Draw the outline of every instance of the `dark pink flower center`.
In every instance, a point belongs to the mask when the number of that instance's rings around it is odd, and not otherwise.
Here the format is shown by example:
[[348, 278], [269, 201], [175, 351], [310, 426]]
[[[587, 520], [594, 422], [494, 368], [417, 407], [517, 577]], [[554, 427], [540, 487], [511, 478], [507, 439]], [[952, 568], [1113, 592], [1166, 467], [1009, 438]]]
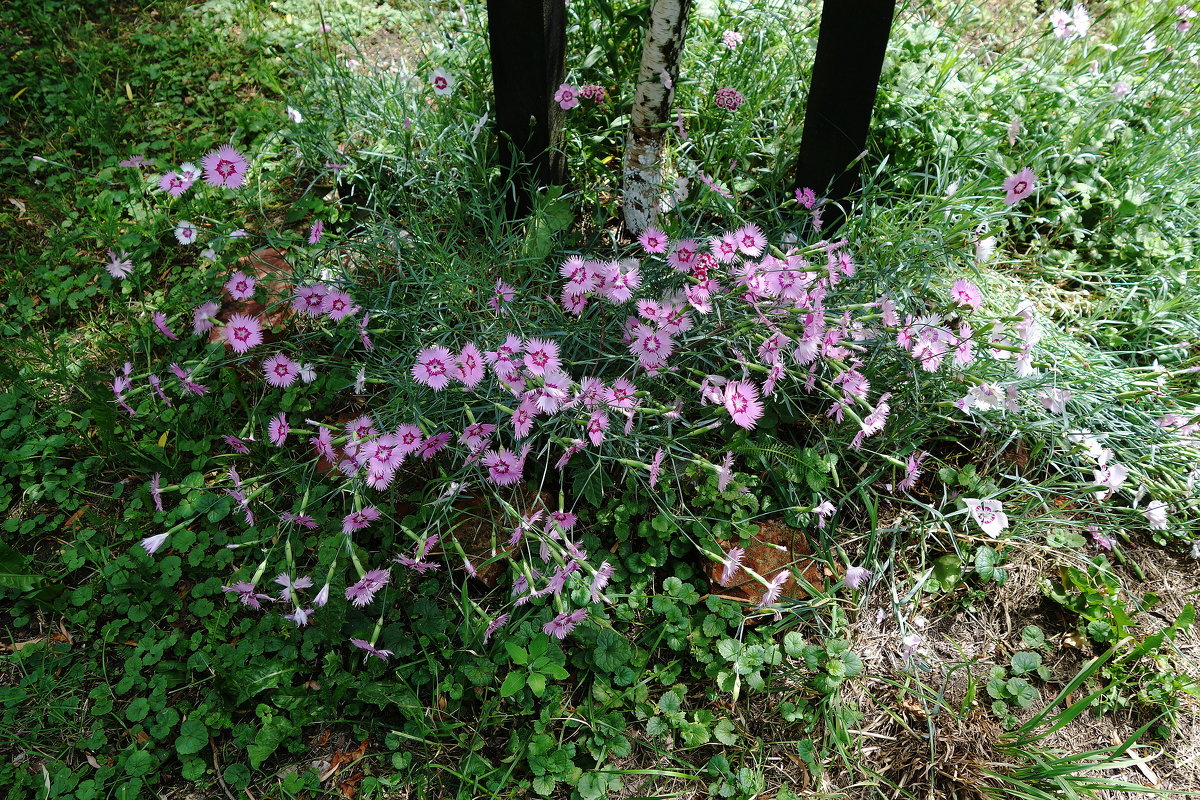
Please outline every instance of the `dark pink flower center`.
[[439, 76], [434, 79], [434, 84], [435, 88], [440, 89], [444, 89], [447, 85], [447, 80], [443, 77]]
[[1016, 183], [1013, 188], [1013, 194], [1023, 194], [1028, 190], [1029, 186], [1028, 182], [1022, 180]]
[[538, 351], [530, 354], [533, 361], [537, 366], [542, 367], [546, 366], [549, 362], [548, 354], [544, 351]]
[[223, 159], [219, 161], [214, 170], [223, 178], [227, 179], [237, 173], [237, 163]]
[[290, 372], [290, 365], [285, 362], [280, 362], [275, 365], [274, 370], [275, 374], [280, 377], [286, 377]]
[[426, 363], [426, 368], [430, 375], [431, 376], [438, 376], [444, 374], [446, 371], [446, 367], [442, 361], [438, 359], [429, 359]]
[[247, 342], [251, 336], [249, 328], [239, 326], [233, 329], [233, 337], [240, 342]]

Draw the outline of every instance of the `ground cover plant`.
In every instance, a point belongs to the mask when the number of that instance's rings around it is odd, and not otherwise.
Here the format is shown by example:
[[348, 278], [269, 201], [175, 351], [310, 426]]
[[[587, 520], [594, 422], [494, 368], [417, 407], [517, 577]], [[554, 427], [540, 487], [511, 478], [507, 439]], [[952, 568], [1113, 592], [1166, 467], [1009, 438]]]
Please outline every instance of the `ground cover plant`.
[[[3, 154], [16, 198], [0, 222], [18, 241], [5, 271], [11, 322], [2, 360], [5, 516], [0, 581], [7, 605], [0, 777], [20, 796], [77, 797], [207, 794], [288, 797], [950, 796], [1136, 796], [1193, 787], [1195, 710], [1196, 404], [1191, 278], [1200, 172], [1193, 163], [1198, 46], [1190, 8], [1153, 3], [1045, 9], [913, 4], [894, 23], [861, 191], [833, 231], [822, 187], [790, 186], [818, 14], [794, 3], [702, 4], [694, 10], [675, 85], [658, 216], [644, 232], [620, 225], [620, 165], [647, 7], [599, 1], [571, 5], [562, 106], [571, 184], [540, 190], [528, 218], [506, 220], [499, 192], [483, 8], [445, 14], [388, 7], [197, 4], [111, 14], [51, 3], [5, 30], [26, 59], [5, 94], [28, 103], [3, 120], [18, 141]], [[242, 69], [214, 68], [186, 48], [217, 42]]]

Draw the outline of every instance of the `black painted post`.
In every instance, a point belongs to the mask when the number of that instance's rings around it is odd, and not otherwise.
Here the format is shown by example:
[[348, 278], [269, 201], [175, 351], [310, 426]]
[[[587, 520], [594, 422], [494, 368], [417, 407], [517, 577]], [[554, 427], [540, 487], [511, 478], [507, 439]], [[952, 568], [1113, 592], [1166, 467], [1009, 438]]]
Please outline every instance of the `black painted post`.
[[797, 188], [808, 187], [832, 201], [825, 214], [826, 226], [840, 221], [841, 214], [833, 203], [845, 200], [858, 190], [860, 184], [859, 167], [849, 168], [864, 150], [895, 7], [895, 0], [824, 0], [822, 15], [797, 167]]
[[562, 111], [553, 98], [564, 76], [565, 22], [565, 0], [487, 0], [489, 39], [494, 89], [496, 121], [500, 142], [499, 154], [503, 177], [505, 202], [510, 217], [522, 216], [530, 210], [532, 193], [540, 186], [565, 183], [565, 157], [561, 149], [561, 129]]

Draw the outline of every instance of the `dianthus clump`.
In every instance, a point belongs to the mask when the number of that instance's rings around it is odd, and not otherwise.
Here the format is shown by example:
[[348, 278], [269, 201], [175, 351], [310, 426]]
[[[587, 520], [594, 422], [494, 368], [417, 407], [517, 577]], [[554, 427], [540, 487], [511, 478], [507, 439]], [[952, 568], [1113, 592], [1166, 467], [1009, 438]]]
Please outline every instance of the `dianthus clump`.
[[745, 97], [737, 90], [729, 87], [725, 87], [717, 90], [714, 96], [714, 102], [717, 107], [731, 112], [736, 111], [739, 107], [745, 103]]

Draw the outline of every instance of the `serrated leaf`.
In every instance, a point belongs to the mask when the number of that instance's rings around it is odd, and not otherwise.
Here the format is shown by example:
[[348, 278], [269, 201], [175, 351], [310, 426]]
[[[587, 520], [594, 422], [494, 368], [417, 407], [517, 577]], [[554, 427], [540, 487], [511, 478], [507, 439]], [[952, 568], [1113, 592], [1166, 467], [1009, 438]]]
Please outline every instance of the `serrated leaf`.
[[140, 722], [144, 720], [149, 713], [150, 705], [148, 699], [140, 697], [133, 700], [127, 708], [125, 714], [127, 719], [132, 722]]
[[962, 574], [962, 563], [958, 556], [953, 554], [948, 554], [936, 559], [932, 571], [932, 577], [935, 584], [943, 591], [949, 592], [953, 590], [961, 580]]
[[738, 739], [734, 723], [729, 719], [725, 718], [718, 721], [713, 730], [713, 735], [716, 740], [727, 746], [733, 746], [737, 743]]
[[709, 743], [711, 739], [711, 734], [707, 726], [699, 723], [684, 723], [681, 727], [680, 732], [685, 746], [692, 747], [699, 747]]
[[1021, 651], [1013, 655], [1010, 662], [1012, 670], [1015, 675], [1023, 675], [1027, 673], [1036, 671], [1041, 665], [1042, 662], [1041, 657], [1038, 653], [1026, 651]]
[[1020, 707], [1026, 708], [1030, 707], [1037, 699], [1039, 695], [1035, 688], [1023, 679], [1014, 677], [1007, 682], [1005, 687]]
[[141, 777], [151, 772], [156, 766], [153, 755], [148, 750], [134, 750], [125, 757], [124, 762], [124, 767], [126, 774], [135, 777]]
[[1077, 550], [1083, 548], [1086, 543], [1084, 537], [1079, 534], [1066, 530], [1055, 530], [1048, 534], [1046, 538], [1048, 546], [1069, 550]]
[[783, 637], [783, 643], [784, 649], [788, 656], [794, 658], [801, 657], [805, 642], [801, 634], [796, 631], [790, 631]]
[[741, 642], [733, 639], [724, 639], [718, 643], [717, 650], [724, 659], [729, 660], [733, 660], [742, 647]]

